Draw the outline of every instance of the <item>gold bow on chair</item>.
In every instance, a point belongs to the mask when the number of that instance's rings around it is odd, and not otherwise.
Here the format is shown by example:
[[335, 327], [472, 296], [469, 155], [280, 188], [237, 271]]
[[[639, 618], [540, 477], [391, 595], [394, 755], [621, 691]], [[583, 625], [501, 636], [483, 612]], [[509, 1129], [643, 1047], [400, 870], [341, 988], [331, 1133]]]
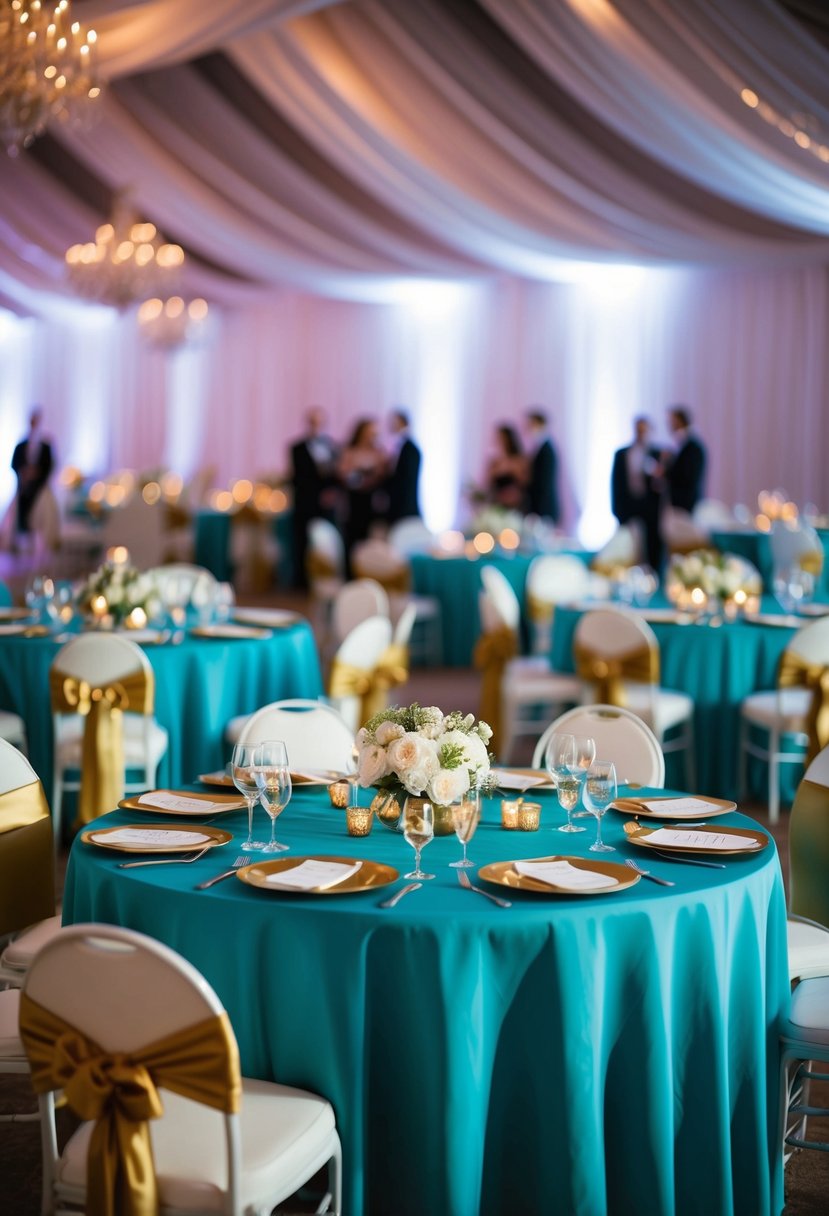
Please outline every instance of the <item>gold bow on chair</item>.
[[[504, 625], [496, 629], [482, 634], [476, 642], [473, 657], [474, 666], [482, 672], [479, 718], [489, 724], [493, 732], [493, 741], [498, 739], [502, 723], [502, 687], [503, 673], [507, 662], [517, 654], [518, 644], [516, 630]], [[490, 747], [495, 751], [495, 745], [491, 742]]]
[[386, 707], [388, 691], [394, 686], [404, 683], [408, 678], [408, 648], [391, 643], [381, 655], [373, 669], [362, 668], [335, 658], [332, 663], [329, 679], [329, 696], [333, 698], [357, 696], [360, 700], [360, 726], [366, 722], [377, 713]]
[[83, 1121], [95, 1120], [87, 1157], [86, 1216], [157, 1216], [159, 1204], [148, 1121], [164, 1113], [158, 1089], [162, 1087], [228, 1114], [240, 1110], [241, 1086], [237, 1044], [225, 1012], [130, 1053], [107, 1052], [60, 1017], [22, 993], [20, 1005], [20, 1032], [31, 1066], [33, 1087], [38, 1094], [61, 1088], [70, 1107]]
[[370, 579], [380, 584], [388, 594], [405, 594], [410, 590], [411, 580], [411, 573], [407, 565], [385, 570], [378, 570], [370, 563], [366, 566], [362, 565], [358, 559], [353, 559], [352, 564], [354, 578]]
[[82, 747], [81, 786], [79, 793], [77, 823], [84, 824], [114, 808], [123, 796], [125, 767], [123, 737], [123, 711], [128, 710], [138, 713], [151, 714], [153, 710], [154, 680], [151, 671], [139, 670], [117, 681], [96, 685], [53, 668], [50, 673], [50, 691], [53, 711], [65, 714], [81, 714], [85, 719]]
[[309, 550], [306, 556], [305, 566], [307, 578], [313, 595], [314, 584], [320, 580], [336, 578], [338, 573], [335, 563], [326, 555], [316, 550]]
[[798, 558], [798, 564], [803, 571], [811, 574], [818, 578], [822, 571], [823, 567], [824, 555], [822, 550], [810, 550], [800, 554]]
[[580, 679], [595, 685], [596, 703], [624, 707], [626, 702], [624, 686], [625, 681], [656, 684], [659, 680], [659, 653], [657, 649], [652, 649], [646, 644], [619, 655], [607, 656], [599, 654], [583, 643], [575, 642], [573, 649], [576, 671]]
[[829, 741], [829, 666], [809, 662], [790, 649], [782, 654], [778, 674], [778, 688], [804, 687], [812, 692], [807, 716], [808, 751], [806, 761], [807, 765]]
[[55, 904], [53, 836], [49, 809], [40, 781], [35, 781], [27, 785], [0, 795], [0, 936], [54, 915]]

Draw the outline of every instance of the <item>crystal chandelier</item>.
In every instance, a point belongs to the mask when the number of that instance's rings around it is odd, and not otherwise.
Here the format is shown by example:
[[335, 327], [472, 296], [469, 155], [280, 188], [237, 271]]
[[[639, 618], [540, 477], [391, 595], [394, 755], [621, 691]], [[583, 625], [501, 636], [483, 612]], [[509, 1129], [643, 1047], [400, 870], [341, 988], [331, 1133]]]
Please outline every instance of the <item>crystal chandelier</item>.
[[52, 121], [80, 117], [85, 100], [99, 97], [101, 88], [96, 72], [94, 49], [97, 35], [72, 19], [70, 0], [46, 0], [0, 0], [0, 135], [10, 155], [14, 156], [31, 144]]
[[91, 299], [123, 309], [154, 297], [165, 299], [177, 294], [180, 274], [185, 259], [182, 247], [165, 242], [153, 224], [140, 220], [122, 195], [116, 199], [111, 222], [98, 227], [94, 242], [72, 245], [65, 254], [69, 280], [78, 293]]

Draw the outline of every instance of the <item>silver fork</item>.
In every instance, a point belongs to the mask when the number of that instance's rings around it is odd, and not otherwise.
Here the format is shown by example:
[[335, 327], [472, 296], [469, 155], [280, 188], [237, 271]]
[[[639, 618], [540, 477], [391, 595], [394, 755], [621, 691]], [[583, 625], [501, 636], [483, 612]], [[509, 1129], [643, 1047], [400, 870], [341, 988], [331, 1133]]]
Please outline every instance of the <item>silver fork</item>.
[[186, 864], [194, 862], [198, 860], [207, 852], [211, 845], [206, 845], [197, 852], [190, 856], [179, 856], [129, 862], [118, 863], [118, 868], [131, 868], [154, 865], [165, 864]]
[[626, 859], [625, 864], [640, 876], [645, 877], [658, 884], [673, 887], [675, 883], [655, 875], [649, 871], [642, 868], [632, 859]]
[[489, 899], [500, 907], [507, 908], [512, 906], [511, 901], [506, 900], [472, 884], [468, 876], [465, 871], [460, 869], [456, 871], [460, 885], [466, 889], [473, 891]]
[[200, 890], [206, 889], [219, 882], [230, 877], [240, 868], [250, 863], [250, 857], [246, 855], [239, 855], [235, 860], [229, 869], [215, 876], [196, 885], [195, 889]]

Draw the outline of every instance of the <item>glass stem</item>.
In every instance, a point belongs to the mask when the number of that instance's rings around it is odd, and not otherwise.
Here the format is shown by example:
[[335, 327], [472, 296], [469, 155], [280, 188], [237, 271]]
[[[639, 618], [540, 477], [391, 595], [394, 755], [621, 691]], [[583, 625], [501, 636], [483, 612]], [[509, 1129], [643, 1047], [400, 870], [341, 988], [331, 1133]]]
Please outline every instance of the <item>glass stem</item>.
[[416, 846], [415, 853], [416, 851], [416, 861], [415, 870], [417, 875], [419, 875], [421, 867], [420, 858], [421, 851], [420, 846]]
[[276, 818], [274, 815], [271, 819], [271, 826], [270, 843], [272, 847], [276, 843], [275, 838], [275, 834]]
[[465, 865], [467, 861], [467, 842], [462, 840], [463, 851], [463, 855], [462, 860]]
[[249, 829], [248, 834], [248, 840], [253, 840], [253, 817], [256, 800], [249, 797], [247, 798], [248, 820]]
[[597, 825], [596, 844], [600, 846], [603, 842], [601, 836], [601, 826], [602, 818], [600, 814], [596, 816]]

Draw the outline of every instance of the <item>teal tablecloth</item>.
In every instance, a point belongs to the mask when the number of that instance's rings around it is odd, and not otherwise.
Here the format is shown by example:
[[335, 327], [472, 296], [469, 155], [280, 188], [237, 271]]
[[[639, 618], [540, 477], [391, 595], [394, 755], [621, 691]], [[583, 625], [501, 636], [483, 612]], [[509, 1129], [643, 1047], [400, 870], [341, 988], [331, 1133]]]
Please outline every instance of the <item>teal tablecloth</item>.
[[[176, 785], [223, 765], [222, 734], [231, 717], [250, 712], [269, 701], [296, 696], [316, 698], [323, 692], [317, 651], [309, 624], [303, 621], [263, 639], [216, 640], [185, 636], [181, 642], [145, 647], [156, 677], [155, 716], [170, 734], [169, 749], [159, 771], [159, 781]], [[0, 637], [0, 707], [13, 710], [25, 719], [30, 760], [50, 797], [52, 784], [52, 728], [48, 679], [49, 667], [60, 646], [53, 638]]]
[[[598, 1216], [640, 1213], [650, 1216], [766, 1216], [782, 1209], [782, 1169], [778, 1133], [777, 1024], [788, 1008], [785, 907], [780, 869], [773, 843], [754, 856], [728, 858], [723, 871], [663, 862], [629, 845], [614, 811], [605, 818], [604, 836], [617, 847], [616, 860], [634, 855], [677, 884], [671, 889], [644, 881], [615, 895], [560, 897], [514, 893], [508, 910], [460, 888], [448, 864], [460, 854], [455, 838], [436, 840], [423, 852], [427, 870], [438, 876], [391, 911], [378, 908], [382, 894], [293, 896], [249, 888], [234, 878], [201, 893], [194, 885], [226, 867], [239, 853], [245, 814], [233, 812], [220, 821], [235, 833], [231, 844], [191, 865], [119, 870], [119, 855], [76, 841], [71, 852], [63, 906], [65, 923], [101, 920], [143, 930], [181, 952], [202, 971], [228, 1008], [247, 1075], [308, 1087], [332, 1100], [344, 1149], [345, 1216]], [[323, 793], [298, 792], [279, 821], [279, 835], [296, 857], [312, 854], [374, 859], [408, 871], [413, 856], [403, 839], [377, 825], [369, 838], [351, 839]], [[564, 817], [546, 793], [540, 834], [504, 833], [496, 823], [497, 804], [491, 801], [469, 851], [476, 863], [566, 851], [584, 856], [594, 831], [569, 838], [549, 829]], [[118, 811], [101, 822], [120, 825], [136, 817]], [[728, 824], [753, 826], [733, 815]]]
[[[770, 593], [773, 589], [773, 579], [774, 565], [769, 534], [752, 530], [748, 531], [716, 531], [711, 533], [711, 540], [715, 547], [723, 552], [731, 552], [748, 560], [759, 570], [763, 580], [764, 589]], [[824, 552], [823, 569], [815, 591], [820, 596], [829, 595], [829, 529], [819, 529], [818, 533]]]
[[12, 605], [13, 601], [11, 593], [8, 587], [4, 582], [0, 581], [0, 607], [9, 607]]
[[[195, 563], [211, 571], [220, 582], [233, 582], [233, 566], [231, 558], [231, 513], [205, 509], [197, 512], [194, 521], [194, 557]], [[287, 511], [273, 517], [272, 530], [279, 546], [277, 570], [278, 581], [281, 586], [291, 586], [294, 581], [293, 558], [292, 513]]]
[[[655, 622], [650, 623], [660, 645], [662, 686], [691, 695], [695, 703], [695, 737], [698, 792], [731, 799], [738, 794], [739, 726], [739, 706], [744, 697], [755, 691], [775, 688], [779, 659], [795, 632], [794, 628], [741, 621], [717, 626]], [[557, 607], [554, 618], [551, 662], [558, 671], [573, 672], [572, 644], [575, 627], [582, 613], [576, 608]], [[784, 799], [790, 801], [802, 771], [795, 765], [781, 766], [781, 783]], [[765, 800], [766, 793], [761, 774], [767, 775], [767, 769], [751, 765], [752, 788]], [[681, 753], [668, 754], [668, 781], [681, 780]], [[768, 597], [763, 604], [764, 612], [779, 614], [778, 606]]]

